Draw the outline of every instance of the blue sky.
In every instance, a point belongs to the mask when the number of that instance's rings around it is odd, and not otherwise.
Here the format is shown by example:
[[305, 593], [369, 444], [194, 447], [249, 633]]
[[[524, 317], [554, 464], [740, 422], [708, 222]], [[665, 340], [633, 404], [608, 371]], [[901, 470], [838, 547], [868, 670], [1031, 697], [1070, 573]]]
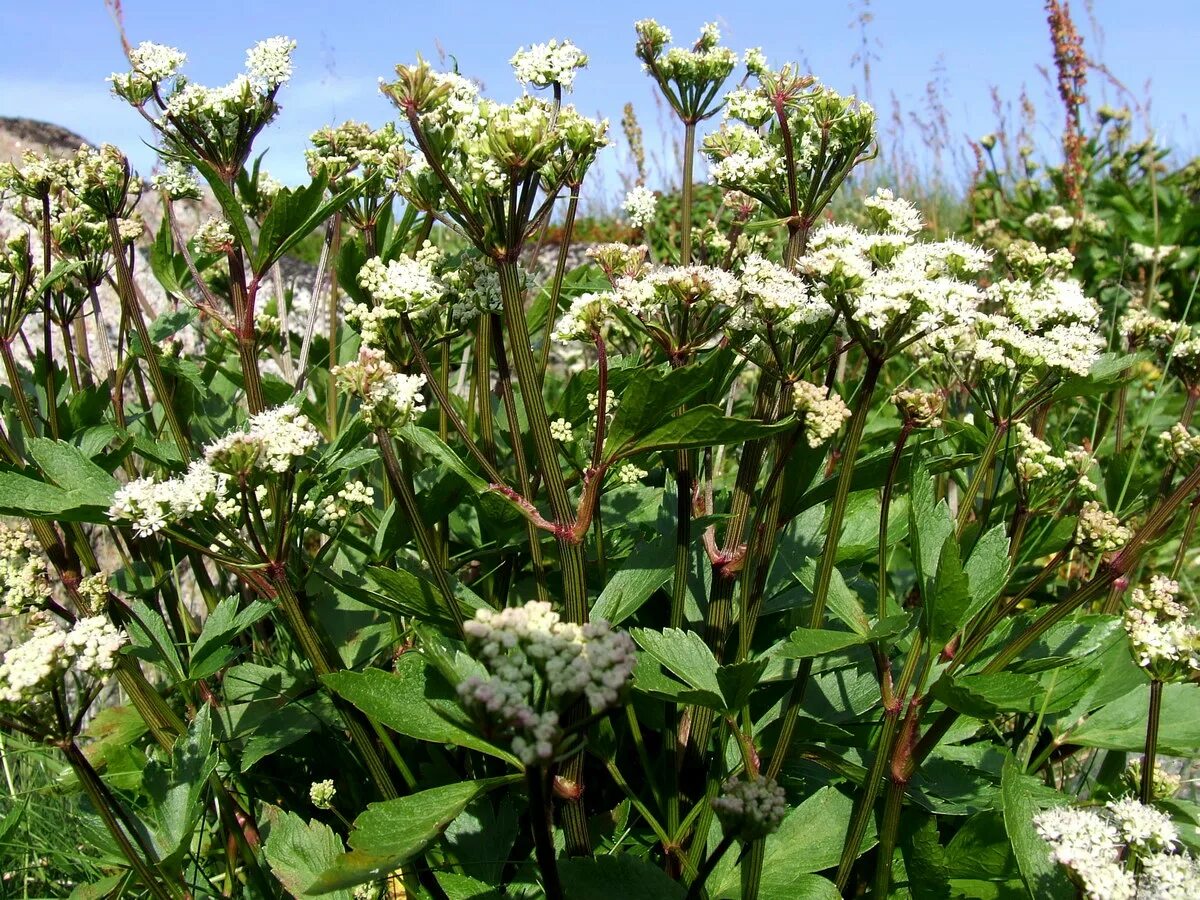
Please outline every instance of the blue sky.
[[[376, 89], [379, 76], [391, 77], [393, 64], [423, 55], [436, 60], [440, 50], [456, 57], [464, 73], [482, 80], [489, 95], [505, 100], [519, 91], [506, 62], [518, 45], [568, 36], [589, 53], [592, 65], [578, 79], [573, 99], [583, 112], [610, 117], [617, 132], [623, 103], [632, 100], [646, 129], [648, 149], [662, 153], [667, 147], [651, 84], [632, 55], [632, 22], [651, 15], [672, 29], [678, 42], [690, 42], [706, 20], [720, 23], [726, 43], [738, 50], [761, 45], [772, 64], [798, 58], [831, 87], [847, 93], [864, 89], [861, 68], [850, 65], [861, 36], [850, 24], [861, 5], [837, 0], [796, 0], [766, 3], [593, 0], [524, 3], [384, 0], [257, 0], [124, 0], [127, 29], [132, 42], [148, 39], [177, 46], [189, 53], [188, 74], [203, 83], [221, 84], [240, 70], [245, 48], [261, 38], [284, 33], [298, 40], [295, 78], [281, 96], [284, 112], [262, 139], [268, 169], [288, 182], [303, 177], [302, 151], [308, 134], [323, 124], [353, 118], [381, 125], [393, 111]], [[993, 128], [991, 85], [1013, 101], [1025, 84], [1041, 115], [1041, 137], [1050, 141], [1059, 128], [1057, 104], [1037, 67], [1050, 61], [1044, 13], [1040, 0], [874, 0], [868, 35], [872, 54], [871, 95], [883, 118], [890, 114], [892, 94], [906, 111], [921, 111], [928, 82], [937, 74], [947, 87], [946, 106], [954, 138], [983, 134]], [[124, 67], [116, 34], [102, 0], [3, 0], [0, 21], [6, 47], [0, 58], [0, 114], [48, 119], [78, 132], [90, 141], [118, 143], [144, 171], [153, 164], [148, 132], [137, 115], [108, 94], [104, 77]], [[1200, 150], [1188, 120], [1200, 74], [1200, 6], [1193, 0], [1095, 0], [1094, 7], [1104, 34], [1102, 59], [1139, 96], [1152, 95], [1152, 120], [1161, 137], [1188, 152]], [[1096, 52], [1082, 1], [1073, 5], [1089, 51]], [[604, 190], [617, 193], [616, 157], [607, 164]]]

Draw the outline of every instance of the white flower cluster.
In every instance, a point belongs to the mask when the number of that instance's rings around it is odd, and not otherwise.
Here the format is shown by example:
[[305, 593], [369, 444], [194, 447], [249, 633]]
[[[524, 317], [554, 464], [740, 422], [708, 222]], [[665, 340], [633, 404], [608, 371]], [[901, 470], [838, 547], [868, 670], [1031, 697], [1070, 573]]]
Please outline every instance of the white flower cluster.
[[1103, 808], [1090, 809], [1066, 806], [1050, 808], [1036, 815], [1034, 821], [1035, 830], [1050, 846], [1050, 859], [1065, 867], [1087, 900], [1181, 900], [1200, 896], [1200, 868], [1194, 858], [1181, 851], [1178, 831], [1168, 815], [1131, 797], [1108, 802]]
[[22, 528], [12, 528], [0, 523], [0, 609], [7, 613], [14, 614], [39, 607], [51, 593], [45, 565], [40, 553], [40, 547], [29, 532]]
[[231, 476], [284, 473], [320, 442], [320, 434], [295, 405], [283, 405], [251, 417], [244, 429], [234, 431], [213, 441], [204, 448], [203, 458], [192, 462], [184, 475], [161, 481], [149, 477], [139, 478], [124, 485], [115, 492], [107, 515], [113, 522], [129, 523], [136, 535], [146, 537], [202, 511], [214, 508], [223, 515], [230, 516], [237, 508], [236, 498], [231, 497]]
[[827, 320], [834, 315], [834, 310], [823, 296], [811, 294], [806, 284], [799, 276], [757, 254], [750, 254], [742, 265], [739, 281], [743, 301], [729, 322], [728, 329], [735, 333], [743, 331], [762, 336], [769, 330], [781, 336], [788, 336], [810, 325]]
[[277, 36], [258, 42], [246, 52], [245, 65], [251, 82], [260, 93], [266, 93], [274, 90], [290, 79], [293, 67], [291, 57], [297, 45], [294, 40], [281, 36]]
[[318, 782], [311, 783], [309, 794], [310, 800], [315, 807], [319, 809], [327, 810], [332, 807], [333, 800], [336, 794], [336, 788], [331, 778]]
[[509, 733], [513, 751], [526, 765], [543, 764], [552, 759], [561, 735], [558, 712], [577, 697], [584, 696], [595, 713], [611, 708], [630, 679], [637, 660], [632, 640], [625, 632], [613, 631], [603, 619], [583, 625], [563, 622], [548, 602], [534, 601], [497, 612], [483, 608], [465, 626], [466, 637], [475, 655], [488, 672], [488, 677], [470, 676], [457, 687], [463, 705], [479, 717], [489, 732]]
[[915, 242], [914, 235], [922, 228], [920, 217], [913, 206], [882, 187], [866, 201], [870, 219], [883, 230], [870, 234], [850, 226], [829, 224], [818, 229], [811, 238], [808, 253], [798, 261], [799, 269], [811, 278], [817, 291], [831, 304], [843, 308], [854, 326], [864, 332], [867, 340], [887, 346], [924, 338], [923, 346], [944, 348], [954, 342], [976, 322], [984, 297], [974, 280], [989, 262], [987, 254], [957, 240], [940, 243]]
[[329, 531], [344, 522], [354, 510], [373, 505], [374, 499], [374, 489], [357, 480], [349, 482], [335, 493], [328, 494], [317, 500], [307, 499], [298, 507], [301, 513], [310, 517], [315, 525], [322, 530]]
[[799, 380], [793, 387], [794, 407], [798, 415], [803, 415], [806, 439], [811, 448], [815, 448], [832, 438], [852, 414], [838, 393], [827, 391], [825, 387]]
[[1118, 327], [1131, 349], [1151, 349], [1162, 353], [1170, 350], [1177, 341], [1186, 341], [1190, 329], [1184, 324], [1156, 316], [1139, 307], [1130, 307], [1121, 318]]
[[722, 783], [720, 794], [710, 802], [724, 833], [745, 842], [765, 837], [777, 831], [788, 811], [787, 799], [783, 788], [772, 779], [761, 776], [753, 779], [731, 778]]
[[1168, 430], [1163, 432], [1158, 436], [1157, 445], [1160, 452], [1174, 463], [1183, 464], [1195, 459], [1200, 455], [1200, 434], [1196, 434], [1187, 426], [1182, 423], [1176, 423]]
[[569, 307], [560, 318], [551, 335], [553, 340], [561, 342], [591, 342], [595, 334], [600, 332], [605, 323], [609, 320], [617, 295], [611, 292], [587, 292], [573, 298]]
[[1093, 464], [1093, 456], [1081, 446], [1069, 445], [1061, 456], [1054, 453], [1050, 444], [1036, 436], [1031, 428], [1024, 422], [1019, 422], [1014, 425], [1016, 436], [1016, 470], [1021, 481], [1031, 492], [1036, 489], [1040, 497], [1027, 499], [1027, 504], [1031, 509], [1037, 506], [1037, 499], [1045, 498], [1057, 502], [1061, 500], [1063, 491], [1077, 491], [1092, 495], [1098, 488], [1087, 475]]
[[193, 170], [185, 164], [176, 160], [169, 160], [162, 169], [154, 174], [151, 179], [152, 186], [155, 190], [166, 193], [171, 200], [191, 199], [198, 200], [201, 196], [201, 189], [200, 184]]
[[420, 254], [415, 258], [403, 257], [385, 262], [374, 256], [364, 264], [358, 275], [359, 284], [373, 299], [374, 307], [348, 300], [343, 307], [346, 320], [358, 327], [365, 346], [377, 346], [381, 340], [385, 323], [398, 318], [403, 314], [417, 316], [438, 304], [446, 294], [446, 287], [434, 274], [433, 263], [437, 256], [436, 252]]
[[0, 666], [0, 701], [15, 705], [26, 705], [43, 699], [51, 680], [71, 671], [80, 676], [94, 678], [103, 677], [115, 667], [117, 655], [127, 640], [126, 636], [102, 615], [78, 619], [69, 630], [54, 624], [45, 624], [37, 627], [29, 639], [7, 651]]
[[380, 193], [391, 188], [410, 163], [403, 134], [391, 122], [376, 131], [357, 121], [346, 121], [338, 125], [321, 128], [310, 136], [312, 146], [304, 151], [308, 169], [313, 178], [324, 170], [330, 183], [340, 189], [353, 184], [362, 184], [380, 175], [383, 183], [374, 187]]
[[560, 417], [550, 423], [550, 429], [551, 437], [555, 440], [565, 444], [568, 444], [574, 441], [573, 426], [569, 421]]
[[194, 238], [197, 246], [205, 253], [215, 254], [229, 252], [234, 248], [235, 238], [229, 222], [224, 218], [217, 216], [210, 216], [202, 222], [198, 228]]
[[174, 77], [186, 61], [186, 54], [175, 48], [147, 41], [143, 41], [129, 52], [129, 60], [134, 71], [157, 83]]
[[545, 43], [534, 44], [527, 50], [521, 47], [510, 61], [517, 79], [520, 83], [542, 88], [558, 83], [564, 90], [571, 91], [578, 70], [587, 66], [588, 56], [569, 40], [560, 41], [553, 39]]
[[1187, 605], [1178, 599], [1180, 588], [1178, 582], [1163, 576], [1154, 576], [1146, 589], [1138, 588], [1133, 591], [1130, 605], [1124, 616], [1124, 623], [1137, 664], [1146, 669], [1152, 677], [1162, 681], [1175, 680], [1188, 675], [1191, 671], [1200, 670], [1200, 632], [1190, 620], [1190, 611]]
[[1121, 524], [1119, 517], [1111, 511], [1107, 510], [1096, 500], [1088, 500], [1082, 506], [1078, 515], [1074, 539], [1076, 544], [1085, 552], [1098, 553], [1112, 552], [1121, 548], [1130, 540], [1132, 533], [1128, 527]]
[[1025, 227], [1036, 233], [1046, 234], [1052, 232], [1066, 232], [1071, 230], [1075, 225], [1076, 220], [1064, 207], [1056, 205], [1050, 205], [1045, 210], [1032, 213], [1026, 217], [1023, 223]]
[[943, 414], [945, 410], [945, 398], [941, 393], [907, 388], [900, 388], [893, 392], [890, 399], [897, 409], [904, 422], [911, 428], [926, 428], [935, 429], [941, 427]]
[[[1184, 782], [1180, 775], [1165, 768], [1156, 759], [1152, 776], [1152, 795], [1154, 800], [1170, 799], [1178, 793]], [[1144, 758], [1137, 758], [1130, 761], [1121, 775], [1121, 783], [1132, 793], [1136, 793], [1140, 788], [1144, 762]]]
[[657, 206], [657, 196], [646, 187], [639, 185], [627, 193], [622, 206], [632, 227], [642, 229], [646, 228], [653, 222]]
[[361, 399], [363, 419], [369, 424], [395, 431], [409, 424], [426, 410], [422, 392], [426, 382], [425, 375], [407, 375], [398, 372], [385, 358], [383, 352], [369, 347], [363, 347], [357, 360], [335, 368], [333, 373], [350, 393]]
[[320, 443], [320, 433], [295, 404], [285, 404], [252, 416], [248, 421], [244, 431], [236, 431], [217, 439], [205, 448], [204, 457], [215, 471], [230, 475], [245, 475], [255, 471], [281, 474], [289, 470], [297, 461]]
[[720, 34], [717, 23], [708, 23], [703, 26], [699, 37], [691, 49], [676, 47], [666, 48], [672, 39], [671, 31], [652, 19], [645, 19], [634, 23], [639, 39], [635, 49], [645, 68], [665, 83], [675, 83], [687, 93], [705, 94], [708, 87], [714, 89], [727, 78], [737, 64], [737, 55], [732, 50], [718, 46]]
[[626, 486], [638, 483], [648, 475], [648, 471], [637, 466], [631, 463], [622, 463], [615, 471], [613, 477], [615, 481], [618, 485]]
[[1156, 246], [1152, 246], [1132, 241], [1130, 245], [1130, 251], [1135, 259], [1143, 263], [1161, 264], [1178, 252], [1179, 246], [1170, 244]]

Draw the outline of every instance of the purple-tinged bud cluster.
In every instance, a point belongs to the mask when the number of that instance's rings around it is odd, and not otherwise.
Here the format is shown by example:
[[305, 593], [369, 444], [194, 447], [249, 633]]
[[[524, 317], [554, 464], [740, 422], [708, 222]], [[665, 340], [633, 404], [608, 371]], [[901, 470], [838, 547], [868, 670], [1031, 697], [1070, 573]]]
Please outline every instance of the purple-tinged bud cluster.
[[720, 795], [712, 800], [712, 806], [725, 834], [732, 835], [742, 841], [751, 841], [764, 837], [777, 831], [788, 811], [785, 790], [771, 778], [760, 777], [753, 780], [745, 780], [734, 777], [724, 781]]
[[615, 631], [603, 619], [583, 625], [563, 621], [547, 602], [536, 601], [500, 611], [482, 610], [464, 626], [468, 642], [489, 676], [470, 676], [457, 687], [463, 705], [487, 724], [490, 732], [510, 732], [513, 752], [527, 765], [547, 762], [552, 759], [560, 739], [559, 712], [577, 698], [585, 696], [593, 713], [613, 707], [631, 676], [637, 660], [633, 642], [625, 632]]

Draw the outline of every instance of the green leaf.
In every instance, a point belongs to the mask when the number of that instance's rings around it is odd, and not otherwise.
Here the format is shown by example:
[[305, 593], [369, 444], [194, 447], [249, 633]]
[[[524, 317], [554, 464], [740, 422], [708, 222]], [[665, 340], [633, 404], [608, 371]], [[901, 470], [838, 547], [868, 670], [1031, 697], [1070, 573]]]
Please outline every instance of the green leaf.
[[82, 453], [79, 449], [69, 443], [43, 438], [32, 438], [28, 443], [30, 454], [49, 481], [66, 491], [76, 508], [90, 507], [107, 510], [119, 484], [115, 478]]
[[1000, 712], [1010, 711], [1031, 712], [1037, 710], [1043, 697], [1043, 690], [1038, 681], [1029, 676], [1004, 672], [992, 674], [944, 675], [934, 684], [932, 695], [953, 709], [970, 716], [981, 719], [990, 719]]
[[864, 634], [826, 629], [796, 628], [779, 650], [776, 655], [786, 658], [799, 659], [826, 655], [868, 642], [893, 637], [904, 632], [914, 618], [908, 613], [900, 613], [886, 618], [871, 628]]
[[268, 807], [267, 816], [270, 821], [270, 831], [264, 846], [264, 852], [272, 872], [292, 897], [303, 898], [321, 896], [341, 900], [351, 900], [352, 892], [348, 890], [339, 890], [332, 893], [308, 893], [307, 888], [326, 870], [333, 865], [344, 851], [343, 841], [327, 825], [315, 820], [307, 822], [294, 813]]
[[172, 749], [169, 769], [161, 760], [154, 759], [147, 763], [143, 773], [143, 786], [149, 801], [148, 808], [142, 816], [161, 859], [171, 859], [184, 852], [204, 810], [201, 798], [208, 779], [216, 765], [209, 705], [202, 704], [187, 733], [178, 737]]
[[955, 529], [946, 502], [935, 505], [933, 494], [934, 481], [924, 463], [915, 466], [912, 473], [909, 512], [910, 520], [909, 531], [913, 560], [918, 576], [918, 584], [922, 591], [926, 590], [926, 581], [932, 578], [937, 570], [938, 558], [947, 538]]
[[631, 616], [660, 588], [672, 577], [675, 547], [673, 539], [663, 535], [657, 535], [651, 539], [637, 544], [620, 569], [609, 578], [591, 610], [591, 619], [605, 619], [614, 624], [620, 623]]
[[39, 282], [33, 292], [32, 296], [41, 296], [56, 283], [71, 274], [82, 269], [84, 265], [81, 260], [71, 260], [61, 259], [54, 263], [50, 270]]
[[610, 458], [613, 461], [638, 454], [656, 450], [681, 449], [722, 446], [760, 439], [796, 427], [791, 419], [771, 424], [757, 420], [725, 415], [717, 405], [706, 404], [694, 407], [658, 426], [639, 438], [615, 449]]
[[632, 629], [631, 634], [643, 651], [693, 689], [722, 697], [721, 687], [717, 677], [718, 663], [711, 650], [700, 635], [694, 632], [668, 628], [661, 632], [643, 628]]
[[395, 799], [372, 804], [356, 819], [349, 837], [351, 852], [338, 856], [307, 889], [309, 894], [319, 894], [381, 879], [423, 851], [428, 844], [440, 835], [475, 797], [512, 779], [495, 778], [463, 782], [430, 789]]
[[635, 370], [620, 393], [618, 406], [606, 434], [604, 456], [611, 459], [639, 443], [641, 438], [677, 416], [678, 411], [700, 398], [736, 366], [733, 355], [729, 350], [715, 350], [706, 355], [699, 363], [678, 368], [650, 367]]
[[[1139, 751], [1144, 749], [1149, 703], [1149, 684], [1141, 686], [1094, 712], [1078, 727], [1063, 737], [1062, 741], [1084, 746], [1116, 750]], [[1158, 742], [1159, 753], [1188, 757], [1194, 756], [1200, 747], [1200, 685], [1180, 683], [1164, 685], [1163, 690]]]
[[1050, 859], [1050, 847], [1037, 834], [1034, 828], [1033, 819], [1039, 808], [1030, 778], [1023, 773], [1012, 755], [1005, 758], [1001, 776], [1001, 790], [1004, 824], [1023, 879], [1031, 895], [1038, 898], [1075, 898], [1076, 893], [1066, 876], [1064, 870]]
[[327, 687], [382, 724], [401, 734], [421, 740], [455, 745], [480, 751], [519, 766], [518, 759], [480, 737], [458, 703], [453, 690], [436, 672], [432, 671], [420, 653], [412, 652], [402, 655], [397, 662], [395, 674], [372, 668], [362, 672], [344, 671], [323, 676], [321, 680]]
[[[835, 899], [840, 896], [832, 882], [813, 874], [836, 866], [840, 859], [853, 808], [853, 800], [833, 787], [825, 787], [818, 790], [787, 815], [778, 831], [767, 838], [759, 900], [788, 900], [792, 898]], [[735, 861], [735, 854], [731, 852], [718, 867], [710, 881], [710, 896], [717, 898], [740, 897], [740, 873]], [[870, 823], [859, 852], [864, 852], [876, 843], [875, 827]]]
[[239, 601], [236, 596], [230, 596], [219, 602], [206, 619], [201, 633], [192, 648], [189, 666], [189, 679], [194, 680], [208, 677], [226, 667], [240, 653], [240, 648], [232, 645], [231, 639], [271, 613], [273, 607], [260, 601], [252, 601], [244, 610], [238, 611]]
[[963, 622], [969, 622], [977, 614], [991, 604], [1004, 588], [1009, 576], [1009, 542], [1005, 524], [998, 524], [988, 531], [978, 540], [964, 568], [969, 584], [970, 601], [963, 616]]
[[667, 876], [660, 868], [645, 860], [626, 853], [606, 855], [593, 859], [563, 859], [558, 866], [565, 893], [572, 900], [612, 900], [615, 896], [625, 900], [668, 900], [685, 897], [686, 890], [680, 883]]
[[[870, 621], [857, 594], [847, 585], [841, 571], [835, 566], [832, 571], [826, 602], [828, 610], [851, 629], [855, 633], [866, 639], [871, 632]], [[798, 569], [793, 567], [792, 560], [788, 564], [797, 580], [811, 593], [815, 586], [818, 559], [809, 556]]]
[[275, 196], [263, 219], [253, 268], [256, 273], [262, 273], [284, 253], [284, 242], [320, 207], [328, 182], [328, 174], [323, 169], [310, 183], [296, 188], [282, 188]]
[[[448, 603], [437, 586], [426, 578], [403, 568], [392, 569], [374, 566], [366, 570], [367, 577], [380, 590], [368, 593], [379, 602], [363, 599], [382, 609], [452, 628], [455, 622]], [[451, 583], [457, 603], [465, 619], [470, 619], [480, 609], [487, 608], [487, 604], [476, 594], [460, 582], [452, 578]]]
[[958, 543], [954, 535], [950, 534], [945, 539], [937, 560], [937, 566], [932, 588], [927, 595], [925, 605], [926, 615], [923, 621], [927, 626], [933, 648], [941, 648], [957, 632], [964, 622], [964, 615], [970, 601], [968, 579], [963, 570]]
[[181, 681], [186, 680], [182, 661], [161, 614], [147, 605], [143, 600], [137, 599], [129, 607], [129, 618], [125, 625], [129, 637], [133, 655], [159, 666], [176, 680]]

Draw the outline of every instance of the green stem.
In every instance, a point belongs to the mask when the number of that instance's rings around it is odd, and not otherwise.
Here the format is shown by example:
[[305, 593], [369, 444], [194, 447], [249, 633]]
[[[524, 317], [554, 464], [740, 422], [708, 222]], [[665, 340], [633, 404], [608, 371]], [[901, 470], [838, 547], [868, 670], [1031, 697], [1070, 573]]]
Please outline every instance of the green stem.
[[882, 491], [879, 533], [879, 542], [877, 555], [878, 573], [877, 590], [878, 618], [881, 622], [887, 615], [888, 582], [887, 577], [888, 542], [888, 524], [891, 500], [895, 482], [906, 443], [912, 429], [911, 423], [905, 421], [897, 440], [889, 465], [887, 477]]
[[696, 123], [688, 120], [685, 124], [685, 132], [683, 156], [683, 179], [681, 201], [681, 242], [680, 265], [687, 266], [691, 264], [691, 258], [693, 203], [693, 172], [695, 148]]
[[[841, 468], [830, 512], [825, 541], [813, 591], [813, 604], [809, 624], [809, 628], [818, 629], [823, 628], [825, 606], [827, 601], [845, 513], [863, 431], [870, 408], [870, 404], [882, 367], [882, 360], [869, 358], [856, 401], [841, 459]], [[767, 777], [776, 778], [788, 752], [812, 668], [812, 658], [801, 661], [788, 697], [779, 735], [767, 772]]]
[[552, 342], [551, 336], [557, 316], [560, 297], [579, 202], [580, 190], [577, 184], [571, 188], [554, 274], [550, 286], [550, 291], [539, 361], [539, 371], [545, 372]]
[[464, 618], [446, 571], [440, 563], [441, 555], [422, 518], [411, 479], [402, 468], [396, 455], [391, 435], [385, 428], [378, 428], [376, 432], [376, 439], [387, 476], [417, 542], [419, 551], [439, 590], [442, 594], [460, 636], [464, 636]]
[[475, 368], [474, 379], [478, 403], [480, 442], [482, 451], [492, 464], [496, 464], [496, 450], [494, 420], [492, 406], [491, 374], [492, 330], [493, 316], [482, 315], [478, 317], [474, 357]]
[[526, 782], [529, 794], [529, 813], [537, 863], [540, 871], [543, 889], [548, 900], [561, 900], [564, 896], [558, 869], [552, 833], [552, 808], [547, 795], [545, 783], [548, 774], [542, 767], [529, 767], [526, 771]]
[[1002, 420], [996, 424], [970, 481], [960, 501], [956, 527], [956, 537], [961, 538], [973, 511], [974, 501], [990, 471], [993, 460], [1009, 427], [1008, 420]]
[[889, 894], [895, 843], [906, 784], [893, 779], [889, 783], [888, 791], [886, 796], [879, 844], [877, 850], [877, 857], [873, 896], [877, 898], [887, 898]]
[[[320, 636], [309, 621], [296, 594], [284, 575], [272, 580], [279, 595], [277, 605], [293, 635], [318, 678], [344, 668], [335, 653]], [[393, 799], [399, 796], [385, 762], [363, 723], [357, 710], [335, 696], [333, 701], [341, 713], [345, 726], [381, 796], [385, 799]]]
[[145, 848], [145, 858], [133, 845], [110, 805], [110, 795], [100, 777], [73, 740], [63, 745], [63, 750], [85, 793], [121, 851], [150, 894], [158, 900], [175, 900], [178, 894], [166, 886], [154, 869], [157, 863], [149, 849]]
[[1140, 788], [1140, 802], [1145, 805], [1150, 805], [1154, 799], [1153, 787], [1162, 701], [1163, 683], [1160, 679], [1153, 679], [1150, 685], [1149, 706], [1144, 753], [1142, 765]]
[[[582, 546], [572, 533], [574, 514], [558, 460], [556, 445], [550, 433], [549, 421], [541, 391], [541, 380], [536, 373], [526, 320], [519, 273], [515, 261], [497, 260], [504, 315], [504, 323], [521, 397], [539, 466], [554, 516], [563, 584], [563, 599], [567, 620], [582, 624], [588, 619], [588, 602]], [[583, 797], [582, 755], [578, 754], [564, 765], [564, 775], [574, 782], [576, 796], [563, 807], [563, 827], [568, 853], [574, 856], [591, 854], [591, 843]]]
[[107, 221], [112, 244], [118, 292], [125, 314], [133, 324], [141, 344], [147, 371], [171, 433], [184, 462], [191, 461], [191, 446], [189, 438], [176, 413], [172, 394], [169, 390], [158, 360], [155, 346], [150, 337], [142, 311], [137, 299], [136, 289], [128, 263], [122, 251], [122, 241], [116, 216], [110, 216]]

